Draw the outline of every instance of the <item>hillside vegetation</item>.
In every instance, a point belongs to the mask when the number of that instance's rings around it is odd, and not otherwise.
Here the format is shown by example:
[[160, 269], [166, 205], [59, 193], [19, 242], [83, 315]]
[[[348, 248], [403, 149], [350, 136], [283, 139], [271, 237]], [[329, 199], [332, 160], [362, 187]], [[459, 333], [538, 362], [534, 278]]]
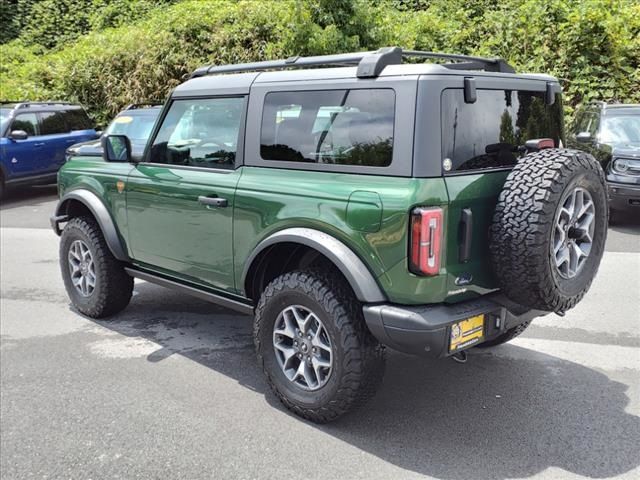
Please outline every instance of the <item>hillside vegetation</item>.
[[4, 0], [0, 5], [1, 32], [0, 43], [0, 98], [5, 99], [61, 99], [82, 102], [102, 124], [126, 104], [138, 101], [161, 100], [197, 66], [282, 58], [294, 55], [336, 53], [397, 45], [405, 48], [504, 57], [520, 71], [545, 72], [562, 78], [569, 115], [578, 103], [598, 99], [640, 103], [640, 3], [635, 0], [368, 0], [142, 0], [135, 2], [124, 0]]

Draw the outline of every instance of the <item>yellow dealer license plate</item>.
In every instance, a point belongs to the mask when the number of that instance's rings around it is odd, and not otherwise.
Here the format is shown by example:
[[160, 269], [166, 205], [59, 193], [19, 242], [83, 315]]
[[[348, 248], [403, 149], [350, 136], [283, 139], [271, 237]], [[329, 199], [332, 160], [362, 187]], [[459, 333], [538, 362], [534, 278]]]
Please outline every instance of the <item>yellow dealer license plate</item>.
[[455, 352], [481, 342], [484, 334], [484, 315], [478, 315], [456, 323], [451, 326], [449, 352]]

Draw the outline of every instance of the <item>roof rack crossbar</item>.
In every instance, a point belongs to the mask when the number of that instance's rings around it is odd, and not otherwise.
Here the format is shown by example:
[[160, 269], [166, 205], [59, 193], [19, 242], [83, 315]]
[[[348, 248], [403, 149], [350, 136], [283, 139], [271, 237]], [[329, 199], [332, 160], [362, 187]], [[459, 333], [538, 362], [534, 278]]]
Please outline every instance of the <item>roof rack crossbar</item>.
[[403, 50], [398, 47], [385, 47], [373, 52], [360, 52], [344, 54], [303, 57], [295, 56], [286, 59], [218, 66], [212, 65], [200, 67], [192, 73], [190, 79], [211, 74], [274, 70], [314, 66], [340, 66], [351, 65], [358, 65], [357, 78], [377, 77], [387, 65], [396, 64], [401, 64], [403, 58], [412, 57], [441, 59], [465, 63], [449, 63], [441, 66], [452, 69], [469, 69], [508, 73], [515, 73], [514, 68], [501, 58], [488, 58], [464, 55], [442, 53], [411, 50]]
[[[489, 71], [494, 71], [508, 73], [515, 73], [515, 70], [504, 60], [500, 58], [489, 58], [465, 55], [422, 51], [406, 50], [402, 52], [403, 56], [440, 59], [467, 62], [470, 64], [477, 64], [482, 65], [483, 69]], [[445, 67], [456, 69], [458, 64], [446, 64]]]

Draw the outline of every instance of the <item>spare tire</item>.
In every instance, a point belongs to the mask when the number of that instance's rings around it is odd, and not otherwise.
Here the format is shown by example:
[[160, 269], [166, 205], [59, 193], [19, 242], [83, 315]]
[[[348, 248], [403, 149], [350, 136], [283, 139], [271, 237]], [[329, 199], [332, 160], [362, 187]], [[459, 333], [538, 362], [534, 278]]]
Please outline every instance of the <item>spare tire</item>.
[[605, 178], [599, 163], [590, 155], [580, 151], [563, 149], [546, 149], [526, 155], [520, 160], [508, 176], [498, 200], [490, 230], [490, 249], [492, 265], [502, 291], [513, 301], [533, 309], [563, 313], [577, 304], [589, 289], [600, 264], [607, 235], [608, 213]]

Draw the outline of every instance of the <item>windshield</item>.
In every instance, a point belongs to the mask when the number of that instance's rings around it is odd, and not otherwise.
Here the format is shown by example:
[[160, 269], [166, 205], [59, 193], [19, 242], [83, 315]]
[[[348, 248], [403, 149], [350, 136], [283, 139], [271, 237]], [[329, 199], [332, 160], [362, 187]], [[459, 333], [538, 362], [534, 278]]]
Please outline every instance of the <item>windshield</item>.
[[0, 111], [0, 134], [4, 131], [6, 127], [10, 117], [11, 109], [1, 108]]
[[599, 140], [602, 143], [613, 145], [632, 144], [640, 144], [640, 111], [636, 114], [608, 115], [604, 117]]
[[134, 116], [126, 115], [120, 115], [114, 119], [106, 130], [106, 134], [121, 135], [126, 135], [131, 141], [146, 141], [150, 135], [157, 116], [157, 114], [153, 115], [138, 115]]

